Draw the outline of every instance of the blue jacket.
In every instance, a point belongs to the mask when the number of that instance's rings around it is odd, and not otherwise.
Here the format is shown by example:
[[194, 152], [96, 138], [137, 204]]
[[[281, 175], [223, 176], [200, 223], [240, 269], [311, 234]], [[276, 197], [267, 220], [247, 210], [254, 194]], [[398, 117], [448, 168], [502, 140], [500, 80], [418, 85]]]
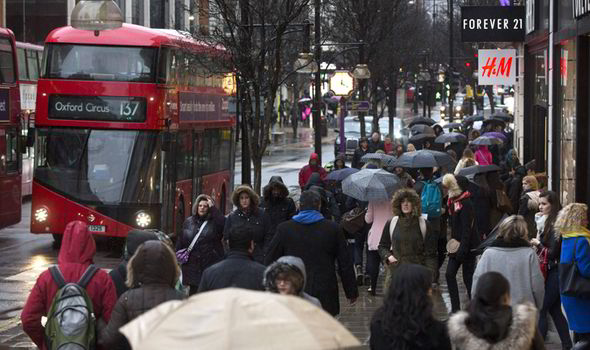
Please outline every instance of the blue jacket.
[[[580, 274], [585, 277], [590, 279], [590, 232], [586, 231], [581, 231], [577, 232], [573, 232], [563, 235], [561, 255], [560, 263], [572, 262], [575, 253], [575, 258]], [[562, 295], [561, 296], [562, 303], [566, 312], [569, 325], [571, 330], [578, 333], [590, 333], [590, 299], [586, 299]]]

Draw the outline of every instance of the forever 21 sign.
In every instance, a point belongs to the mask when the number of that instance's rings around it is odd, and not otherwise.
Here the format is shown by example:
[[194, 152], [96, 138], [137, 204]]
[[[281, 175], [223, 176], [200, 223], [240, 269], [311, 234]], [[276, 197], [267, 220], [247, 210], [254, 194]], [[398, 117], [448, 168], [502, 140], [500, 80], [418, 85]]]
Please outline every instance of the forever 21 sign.
[[141, 97], [97, 96], [57, 95], [51, 95], [49, 99], [49, 119], [81, 120], [111, 121], [128, 122], [141, 122], [145, 121], [146, 115], [146, 99]]
[[525, 35], [525, 10], [523, 6], [512, 6], [508, 7], [500, 6], [463, 6], [461, 9], [461, 33], [463, 42], [519, 42], [524, 41]]

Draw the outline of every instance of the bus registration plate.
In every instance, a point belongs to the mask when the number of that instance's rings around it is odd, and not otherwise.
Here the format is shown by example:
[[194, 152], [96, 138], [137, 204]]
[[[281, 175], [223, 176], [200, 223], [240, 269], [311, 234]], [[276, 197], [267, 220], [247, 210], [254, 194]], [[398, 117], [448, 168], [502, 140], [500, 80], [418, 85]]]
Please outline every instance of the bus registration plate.
[[103, 233], [106, 232], [106, 226], [102, 225], [89, 225], [88, 228], [89, 231], [92, 232], [99, 232]]

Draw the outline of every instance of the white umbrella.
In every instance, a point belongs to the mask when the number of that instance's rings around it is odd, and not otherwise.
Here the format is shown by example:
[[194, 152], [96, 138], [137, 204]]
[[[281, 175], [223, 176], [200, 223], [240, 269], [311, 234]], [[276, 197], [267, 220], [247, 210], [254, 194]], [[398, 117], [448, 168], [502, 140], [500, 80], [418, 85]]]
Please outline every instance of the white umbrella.
[[184, 301], [172, 301], [164, 303], [140, 316], [119, 329], [128, 339], [133, 349], [152, 350], [170, 349], [179, 350], [187, 349], [246, 350], [279, 349], [283, 350], [334, 349], [344, 349], [360, 346], [359, 341], [343, 326], [329, 314], [300, 297], [291, 296], [233, 288], [228, 288], [195, 295]]

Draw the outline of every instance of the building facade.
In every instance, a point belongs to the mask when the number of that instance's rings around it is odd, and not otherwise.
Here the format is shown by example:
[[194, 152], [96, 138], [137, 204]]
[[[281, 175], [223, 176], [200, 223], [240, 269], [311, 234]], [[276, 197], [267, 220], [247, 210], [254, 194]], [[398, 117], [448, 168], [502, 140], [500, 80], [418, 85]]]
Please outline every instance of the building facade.
[[588, 137], [590, 133], [590, 84], [590, 9], [582, 5], [582, 0], [527, 0], [527, 35], [525, 45], [525, 75], [524, 130], [525, 146], [523, 153], [524, 161], [536, 160], [537, 170], [547, 172], [551, 189], [559, 193], [563, 205], [576, 201], [590, 203], [590, 177], [588, 171], [590, 160]]
[[[42, 44], [50, 31], [56, 28], [70, 24], [70, 15], [78, 0], [0, 0], [0, 16], [1, 26], [10, 28], [14, 33], [18, 41]], [[126, 23], [131, 23], [156, 28], [171, 28], [188, 31], [193, 31], [197, 28], [203, 32], [208, 31], [209, 22], [208, 15], [209, 0], [113, 0], [121, 9]]]

